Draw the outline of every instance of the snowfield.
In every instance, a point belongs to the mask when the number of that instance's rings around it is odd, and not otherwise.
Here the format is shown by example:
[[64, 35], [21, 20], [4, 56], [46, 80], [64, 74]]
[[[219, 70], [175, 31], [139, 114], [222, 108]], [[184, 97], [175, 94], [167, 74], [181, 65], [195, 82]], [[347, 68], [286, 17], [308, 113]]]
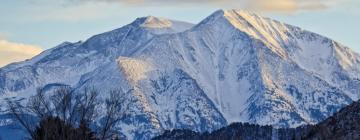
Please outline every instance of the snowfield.
[[[35, 94], [36, 88], [43, 87], [71, 86], [75, 91], [80, 91], [86, 87], [94, 87], [106, 94], [108, 90], [115, 89], [134, 90], [128, 96], [135, 99], [130, 108], [131, 115], [120, 122], [117, 126], [120, 133], [128, 139], [146, 139], [155, 136], [168, 129], [189, 129], [202, 132], [214, 130], [234, 122], [247, 122], [265, 125], [273, 125], [277, 127], [295, 127], [305, 124], [314, 124], [328, 117], [341, 108], [360, 98], [360, 56], [343, 45], [326, 37], [283, 23], [241, 10], [218, 10], [196, 25], [151, 16], [137, 19], [133, 22], [121, 28], [94, 36], [83, 42], [70, 43], [66, 42], [43, 53], [27, 61], [11, 64], [0, 69], [0, 95], [2, 114], [6, 115], [4, 99], [12, 97], [22, 99]], [[7, 117], [0, 117], [1, 132], [9, 131], [9, 121]]]

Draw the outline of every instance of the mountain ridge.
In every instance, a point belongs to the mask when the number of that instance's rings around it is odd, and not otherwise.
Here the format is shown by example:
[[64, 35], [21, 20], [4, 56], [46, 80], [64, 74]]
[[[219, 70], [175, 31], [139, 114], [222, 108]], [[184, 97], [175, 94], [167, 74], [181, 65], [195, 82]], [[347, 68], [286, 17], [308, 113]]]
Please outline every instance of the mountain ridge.
[[[240, 10], [220, 10], [215, 12], [198, 24], [194, 25], [150, 16], [137, 19], [133, 22], [120, 28], [94, 36], [83, 42], [71, 43], [64, 43], [52, 49], [46, 51], [31, 60], [9, 65], [0, 69], [0, 87], [1, 99], [10, 97], [27, 98], [35, 91], [37, 87], [63, 85], [71, 86], [74, 91], [80, 91], [87, 87], [93, 87], [103, 92], [107, 90], [120, 88], [135, 91], [128, 97], [136, 100], [129, 111], [133, 113], [131, 117], [121, 121], [118, 125], [120, 132], [130, 139], [145, 139], [160, 133], [167, 129], [190, 129], [201, 132], [214, 130], [233, 122], [247, 122], [280, 127], [295, 127], [300, 125], [317, 123], [351, 102], [360, 98], [360, 77], [360, 56], [354, 52], [330, 39], [308, 31]], [[142, 24], [147, 22], [151, 23], [149, 28]]]

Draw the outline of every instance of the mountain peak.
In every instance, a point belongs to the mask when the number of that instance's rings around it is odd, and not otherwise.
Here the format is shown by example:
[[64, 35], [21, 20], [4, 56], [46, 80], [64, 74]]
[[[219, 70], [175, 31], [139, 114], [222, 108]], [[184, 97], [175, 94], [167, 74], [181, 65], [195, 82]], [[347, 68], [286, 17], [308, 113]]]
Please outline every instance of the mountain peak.
[[214, 15], [219, 14], [224, 16], [228, 16], [235, 13], [240, 14], [250, 14], [255, 15], [249, 11], [245, 10], [237, 9], [231, 9], [227, 10], [223, 9], [221, 9], [216, 11], [212, 14]]
[[224, 19], [229, 22], [235, 27], [239, 29], [245, 28], [243, 27], [246, 26], [246, 28], [252, 27], [250, 28], [256, 28], [257, 26], [253, 24], [257, 24], [263, 22], [265, 22], [274, 21], [267, 18], [264, 18], [258, 15], [245, 10], [240, 10], [236, 9], [226, 10], [220, 9], [222, 10], [218, 10], [208, 17], [216, 20], [217, 19]]
[[134, 22], [140, 26], [140, 27], [151, 28], [168, 28], [172, 26], [173, 22], [171, 20], [163, 18], [152, 16], [149, 16], [145, 17], [137, 18]]
[[215, 12], [208, 17], [200, 23], [197, 27], [208, 26], [214, 27], [219, 30], [224, 30], [224, 27], [229, 29], [233, 29], [247, 34], [247, 35], [262, 41], [267, 47], [280, 56], [284, 58], [286, 57], [286, 53], [281, 46], [281, 41], [286, 39], [288, 37], [285, 33], [287, 29], [286, 25], [277, 21], [268, 18], [264, 18], [256, 14], [243, 10], [236, 10], [219, 10]]
[[186, 22], [168, 19], [159, 17], [151, 16], [145, 16], [147, 17], [142, 17], [138, 18], [133, 22], [129, 25], [149, 30], [156, 34], [171, 33], [175, 33], [184, 31], [189, 29], [193, 27], [194, 25], [194, 24]]
[[214, 13], [209, 16], [210, 17], [231, 17], [235, 18], [233, 17], [244, 16], [254, 16], [261, 17], [249, 11], [245, 10], [236, 9], [232, 9], [228, 10], [221, 9], [214, 12]]
[[234, 9], [230, 10], [225, 10], [221, 9], [216, 11], [200, 23], [199, 26], [206, 25], [212, 25], [217, 22], [223, 23], [225, 22], [229, 23], [234, 27], [240, 30], [244, 31], [255, 28], [260, 28], [262, 27], [258, 26], [259, 24], [261, 25], [265, 22], [271, 22], [272, 20], [267, 19], [269, 18], [264, 18], [258, 15], [257, 15], [245, 10], [238, 10]]

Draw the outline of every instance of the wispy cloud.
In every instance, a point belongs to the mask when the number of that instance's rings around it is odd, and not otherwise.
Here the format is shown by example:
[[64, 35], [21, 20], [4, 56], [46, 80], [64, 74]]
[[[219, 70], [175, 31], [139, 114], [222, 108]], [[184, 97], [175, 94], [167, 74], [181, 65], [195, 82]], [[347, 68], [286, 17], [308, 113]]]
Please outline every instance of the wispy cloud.
[[253, 10], [258, 11], [264, 11], [287, 12], [294, 12], [302, 10], [318, 10], [325, 9], [337, 0], [63, 0], [64, 3], [72, 3], [76, 4], [89, 3], [97, 2], [96, 3], [102, 2], [109, 3], [120, 3], [135, 6], [162, 6], [185, 5], [190, 5], [195, 6], [193, 5], [206, 6], [212, 6], [222, 8], [237, 8]]
[[0, 40], [4, 39], [9, 35], [7, 33], [1, 32], [0, 33]]
[[24, 61], [22, 60], [28, 59], [42, 52], [42, 49], [39, 47], [34, 45], [30, 45], [19, 43], [11, 42], [6, 40], [0, 39], [0, 67], [1, 67], [13, 62]]
[[266, 0], [253, 0], [251, 1], [250, 1], [248, 6], [247, 8], [255, 10], [266, 11], [286, 12], [294, 12], [302, 10], [320, 10], [328, 8], [328, 5], [326, 1], [318, 0], [270, 0], [272, 1]]
[[[88, 4], [84, 4], [73, 6], [67, 6], [61, 5], [64, 7], [59, 7], [54, 8], [54, 7], [50, 6], [46, 7], [48, 9], [46, 14], [42, 14], [44, 10], [35, 10], [34, 12], [36, 13], [34, 17], [35, 19], [40, 20], [64, 21], [69, 21], [73, 22], [85, 20], [94, 20], [102, 18], [104, 18], [111, 15], [111, 13], [107, 13], [110, 11], [104, 9], [109, 9], [113, 7], [113, 6], [102, 3], [93, 4], [87, 3]], [[51, 8], [53, 8], [55, 9], [51, 9]]]
[[[335, 5], [340, 1], [345, 1], [343, 0], [27, 0], [26, 3], [32, 5], [28, 6], [24, 5], [25, 12], [31, 19], [29, 20], [42, 21], [59, 21], [74, 22], [81, 21], [98, 20], [118, 15], [125, 14], [124, 9], [141, 9], [150, 7], [153, 8], [159, 8], [172, 7], [176, 8], [185, 7], [209, 7], [213, 9], [243, 9], [258, 12], [269, 12], [290, 13], [294, 13], [300, 11], [304, 11], [323, 10]], [[24, 1], [26, 0], [19, 0]]]

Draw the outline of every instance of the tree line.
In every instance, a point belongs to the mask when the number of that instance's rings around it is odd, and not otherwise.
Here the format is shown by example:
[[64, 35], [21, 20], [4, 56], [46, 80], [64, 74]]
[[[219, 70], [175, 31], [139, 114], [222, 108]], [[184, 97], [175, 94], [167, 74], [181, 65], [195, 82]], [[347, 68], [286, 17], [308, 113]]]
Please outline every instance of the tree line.
[[181, 140], [275, 140], [273, 139], [280, 140], [360, 140], [360, 99], [343, 108], [332, 116], [317, 124], [300, 126], [296, 128], [275, 128], [272, 126], [262, 126], [257, 124], [243, 123], [233, 123], [220, 129], [216, 130], [212, 132], [206, 132], [202, 133], [189, 130], [176, 129], [174, 130], [167, 130], [162, 134], [152, 139], [155, 140], [174, 140], [172, 139]]
[[97, 90], [88, 88], [83, 90], [82, 92], [74, 92], [70, 87], [61, 87], [50, 93], [45, 91], [44, 89], [38, 89], [35, 95], [30, 97], [25, 104], [13, 99], [6, 99], [8, 111], [28, 134], [29, 139], [36, 140], [94, 140], [119, 139], [119, 132], [116, 131], [115, 126], [119, 121], [128, 115], [128, 111], [131, 100], [128, 96], [131, 90], [126, 92], [122, 90], [111, 90], [106, 98], [102, 98]]

